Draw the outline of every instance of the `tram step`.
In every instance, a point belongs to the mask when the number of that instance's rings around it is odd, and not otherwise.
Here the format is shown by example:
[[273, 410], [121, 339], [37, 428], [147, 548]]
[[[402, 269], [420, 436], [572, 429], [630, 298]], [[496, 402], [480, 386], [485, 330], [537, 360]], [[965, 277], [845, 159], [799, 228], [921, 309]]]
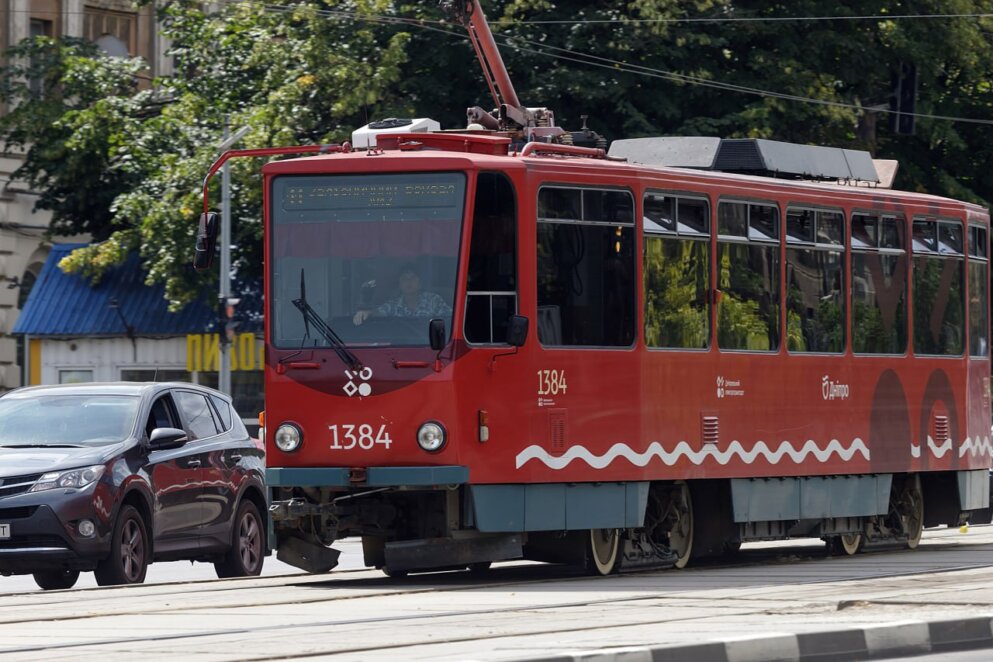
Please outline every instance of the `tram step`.
[[468, 538], [438, 538], [388, 542], [385, 546], [385, 566], [391, 572], [398, 572], [462, 566], [464, 567], [470, 564], [521, 558], [523, 554], [523, 537], [519, 534], [482, 534]]

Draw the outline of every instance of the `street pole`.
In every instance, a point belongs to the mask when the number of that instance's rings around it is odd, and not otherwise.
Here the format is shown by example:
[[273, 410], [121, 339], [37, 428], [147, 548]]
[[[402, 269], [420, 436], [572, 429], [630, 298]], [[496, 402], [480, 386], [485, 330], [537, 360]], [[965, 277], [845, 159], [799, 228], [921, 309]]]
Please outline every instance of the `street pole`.
[[[225, 323], [224, 327], [220, 329], [219, 345], [220, 351], [220, 359], [218, 385], [218, 391], [231, 395], [231, 377], [230, 362], [231, 342], [227, 335], [228, 329], [227, 324], [228, 320], [227, 313], [229, 309], [228, 302], [230, 295], [230, 279], [231, 275], [230, 260], [231, 217], [230, 208], [230, 165], [228, 161], [223, 165], [222, 174], [222, 199], [220, 255], [220, 286], [219, 297]], [[228, 120], [225, 120], [224, 135], [224, 145], [230, 141]]]
[[[230, 254], [231, 234], [231, 219], [230, 162], [226, 162], [222, 168], [222, 196], [220, 238], [220, 259], [219, 302], [223, 312], [224, 327], [220, 329], [219, 346], [220, 352], [219, 361], [218, 391], [231, 395], [231, 339], [228, 334], [231, 314], [237, 301], [231, 297], [231, 258]], [[250, 127], [243, 127], [231, 136], [227, 118], [224, 127], [224, 140], [218, 149], [222, 154], [248, 133]]]

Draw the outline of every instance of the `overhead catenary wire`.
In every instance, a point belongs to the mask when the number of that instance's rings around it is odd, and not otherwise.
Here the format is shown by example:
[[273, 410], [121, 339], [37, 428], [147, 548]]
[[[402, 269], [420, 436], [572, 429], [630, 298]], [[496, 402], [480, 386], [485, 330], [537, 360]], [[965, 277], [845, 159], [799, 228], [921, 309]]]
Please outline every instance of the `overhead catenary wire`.
[[517, 21], [510, 24], [539, 25], [545, 24], [554, 25], [592, 24], [615, 23], [653, 24], [723, 23], [797, 22], [836, 21], [877, 21], [922, 19], [993, 18], [993, 13], [949, 13], [947, 14], [914, 14], [892, 15], [883, 14], [846, 16], [842, 15], [822, 16], [800, 16], [790, 17], [786, 16], [718, 17], [695, 17], [648, 19], [623, 18], [615, 19], [556, 19]]
[[[809, 97], [722, 82], [634, 64], [550, 45], [522, 38], [494, 34], [494, 38], [503, 46], [523, 52], [551, 58], [595, 67], [681, 83], [763, 97], [808, 104], [842, 108], [858, 111], [901, 115], [910, 117], [989, 126], [993, 124], [993, 120], [917, 112], [911, 113], [894, 111], [888, 108], [869, 107], [854, 103]], [[317, 14], [366, 21], [380, 24], [403, 25], [440, 33], [462, 39], [467, 37], [462, 31], [438, 26], [430, 23], [442, 23], [413, 18], [385, 16], [366, 16], [350, 12], [331, 10], [314, 10]], [[283, 13], [296, 11], [299, 7], [272, 5], [264, 5], [266, 11]], [[236, 0], [230, 4], [239, 4], [242, 0]], [[524, 43], [531, 47], [520, 46]]]
[[[514, 36], [494, 34], [494, 38], [504, 47], [548, 58], [668, 81], [780, 100], [884, 114], [897, 114], [916, 118], [982, 125], [993, 125], [993, 120], [927, 113], [911, 113], [841, 101], [821, 99], [723, 82], [630, 63], [563, 48]], [[513, 21], [508, 25], [575, 24], [709, 23], [883, 20], [993, 18], [993, 13], [978, 13], [964, 13], [838, 16], [756, 17], [693, 17], [665, 19], [576, 19]], [[259, 7], [270, 13], [294, 13], [300, 11], [312, 11], [318, 15], [386, 25], [402, 25], [441, 33], [460, 39], [467, 38], [463, 31], [445, 28], [451, 23], [442, 20], [381, 15], [366, 15], [345, 10], [318, 9], [304, 5], [276, 5], [260, 3], [255, 0], [231, 0], [224, 5]]]

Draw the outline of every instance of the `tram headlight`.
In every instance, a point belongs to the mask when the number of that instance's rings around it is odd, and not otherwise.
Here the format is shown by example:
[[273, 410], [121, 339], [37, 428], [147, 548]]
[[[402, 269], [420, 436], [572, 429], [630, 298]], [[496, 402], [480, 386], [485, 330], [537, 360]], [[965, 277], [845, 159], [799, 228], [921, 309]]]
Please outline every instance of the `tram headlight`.
[[296, 425], [289, 423], [283, 423], [276, 431], [274, 437], [275, 446], [284, 452], [291, 452], [296, 450], [300, 445], [302, 441], [302, 432]]
[[447, 439], [447, 435], [443, 425], [434, 421], [428, 421], [420, 426], [417, 433], [417, 441], [420, 447], [426, 451], [431, 452], [438, 452], [445, 444]]

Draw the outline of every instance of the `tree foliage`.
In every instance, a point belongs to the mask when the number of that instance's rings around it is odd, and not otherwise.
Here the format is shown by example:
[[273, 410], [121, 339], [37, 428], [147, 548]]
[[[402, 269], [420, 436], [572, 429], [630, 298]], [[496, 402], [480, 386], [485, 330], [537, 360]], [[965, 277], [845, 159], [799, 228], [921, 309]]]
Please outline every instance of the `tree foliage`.
[[[239, 146], [256, 147], [339, 141], [370, 120], [390, 116], [429, 116], [448, 128], [464, 126], [466, 106], [492, 104], [462, 27], [444, 18], [436, 3], [377, 0], [298, 2], [260, 7], [245, 3], [222, 3], [216, 13], [204, 13], [201, 2], [174, 0], [158, 9], [161, 31], [171, 41], [176, 74], [149, 81], [141, 61], [101, 57], [95, 47], [82, 41], [36, 39], [14, 46], [0, 72], [0, 97], [12, 110], [0, 120], [0, 139], [27, 152], [17, 175], [42, 193], [37, 207], [53, 211], [53, 234], [89, 233], [97, 243], [66, 258], [64, 269], [95, 276], [136, 248], [143, 253], [151, 281], [164, 282], [173, 303], [186, 301], [205, 285], [188, 271], [203, 176], [216, 155], [226, 119], [233, 128], [251, 127]], [[851, 6], [818, 0], [767, 3], [754, 0], [629, 0], [623, 3], [564, 0], [497, 0], [484, 5], [522, 103], [554, 108], [562, 125], [578, 129], [583, 114], [607, 139], [668, 134], [766, 138], [858, 148], [901, 161], [899, 186], [988, 204], [993, 198], [991, 125], [918, 117], [914, 136], [895, 135], [886, 115], [894, 73], [902, 63], [915, 63], [918, 73], [917, 113], [988, 121], [993, 115], [993, 21], [987, 18], [900, 19], [905, 15], [991, 13], [993, 0], [900, 0]], [[240, 276], [257, 275], [261, 264], [259, 162], [233, 161], [234, 265]], [[803, 103], [780, 94], [815, 100]]]
[[[19, 45], [8, 54], [12, 63], [0, 72], [1, 97], [15, 109], [0, 120], [0, 132], [10, 145], [27, 147], [26, 159], [16, 174], [44, 192], [37, 207], [52, 210], [54, 234], [91, 233], [96, 243], [74, 252], [60, 265], [67, 271], [98, 277], [106, 267], [121, 262], [130, 250], [141, 250], [151, 282], [165, 282], [168, 297], [178, 305], [202, 291], [204, 282], [190, 273], [189, 265], [204, 176], [217, 155], [226, 121], [234, 128], [251, 127], [239, 147], [254, 147], [347, 140], [352, 127], [366, 123], [365, 110], [390, 94], [404, 60], [407, 36], [401, 32], [381, 33], [370, 24], [330, 20], [312, 5], [295, 6], [284, 12], [261, 12], [248, 4], [226, 4], [219, 14], [205, 14], [198, 3], [182, 0], [161, 8], [161, 31], [171, 42], [177, 75], [147, 81], [141, 62], [99, 56], [94, 46], [79, 41], [35, 39]], [[261, 258], [261, 218], [258, 162], [234, 161], [232, 167], [233, 265], [240, 276], [258, 275]], [[379, 15], [389, 3], [370, 0], [348, 5], [359, 14]], [[44, 90], [30, 81], [44, 79]]]

